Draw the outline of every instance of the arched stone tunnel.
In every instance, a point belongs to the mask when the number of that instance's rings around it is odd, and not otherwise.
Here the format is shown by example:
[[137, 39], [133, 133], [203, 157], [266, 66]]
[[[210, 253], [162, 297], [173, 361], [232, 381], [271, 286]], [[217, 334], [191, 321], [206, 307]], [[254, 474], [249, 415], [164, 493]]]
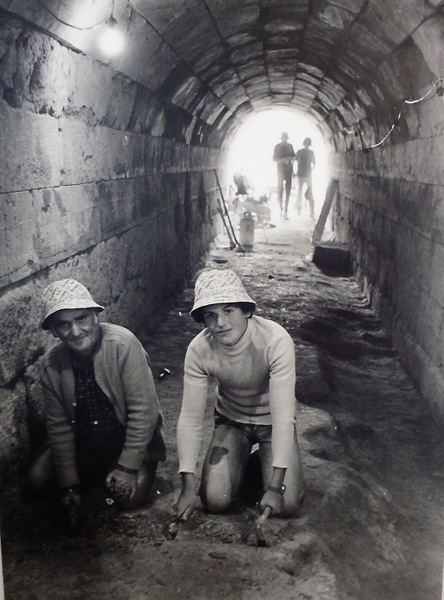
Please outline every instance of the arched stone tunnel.
[[[333, 217], [338, 238], [349, 245], [356, 275], [380, 315], [405, 366], [438, 420], [444, 413], [443, 331], [444, 277], [444, 177], [442, 167], [444, 148], [443, 60], [444, 4], [441, 0], [76, 0], [0, 0], [0, 309], [2, 333], [0, 362], [1, 458], [3, 464], [25, 464], [29, 445], [29, 429], [41, 421], [41, 402], [37, 375], [39, 359], [50, 342], [39, 328], [41, 291], [51, 281], [68, 275], [81, 279], [108, 308], [108, 317], [135, 329], [160, 324], [169, 302], [181, 288], [221, 228], [216, 201], [219, 194], [215, 169], [225, 190], [232, 176], [226, 168], [227, 150], [235, 133], [249, 115], [284, 106], [311, 118], [328, 144], [331, 175], [340, 182]], [[97, 38], [112, 15], [127, 42], [122, 52], [108, 59], [97, 46]]]

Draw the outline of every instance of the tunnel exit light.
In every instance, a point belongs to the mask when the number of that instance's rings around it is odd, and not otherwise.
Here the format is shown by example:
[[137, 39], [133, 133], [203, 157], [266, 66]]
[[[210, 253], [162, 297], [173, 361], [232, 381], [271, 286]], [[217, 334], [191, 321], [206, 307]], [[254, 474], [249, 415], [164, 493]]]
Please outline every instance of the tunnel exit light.
[[119, 29], [115, 17], [111, 17], [107, 20], [105, 29], [100, 36], [98, 42], [100, 48], [105, 55], [109, 57], [116, 56], [123, 50], [125, 43], [123, 35]]
[[326, 141], [314, 122], [309, 117], [290, 107], [275, 107], [252, 113], [244, 119], [243, 123], [233, 135], [227, 148], [227, 168], [231, 175], [231, 180], [235, 172], [241, 172], [247, 177], [258, 198], [261, 194], [270, 195], [270, 190], [277, 187], [276, 164], [273, 160], [273, 146], [278, 143], [282, 132], [286, 131], [290, 135], [290, 140], [296, 152], [302, 145], [304, 138], [309, 137], [313, 140], [312, 148], [316, 156], [316, 165], [313, 175], [313, 186], [316, 197], [320, 199], [325, 197], [326, 189], [330, 178], [329, 155], [329, 148]]

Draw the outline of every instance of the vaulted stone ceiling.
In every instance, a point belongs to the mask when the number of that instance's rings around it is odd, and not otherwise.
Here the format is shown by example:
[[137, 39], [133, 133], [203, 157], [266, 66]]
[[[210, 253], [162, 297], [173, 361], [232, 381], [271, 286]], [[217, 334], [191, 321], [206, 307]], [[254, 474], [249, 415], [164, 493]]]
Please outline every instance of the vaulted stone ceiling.
[[[103, 60], [94, 45], [94, 28], [81, 30], [104, 19], [112, 11], [129, 42], [124, 53], [112, 61], [112, 66], [134, 79], [165, 101], [191, 114], [197, 119], [226, 132], [248, 113], [272, 106], [291, 106], [310, 116], [325, 130], [338, 131], [364, 118], [390, 123], [393, 116], [388, 110], [398, 102], [427, 88], [441, 75], [436, 69], [442, 65], [440, 42], [444, 28], [443, 0], [118, 0], [76, 0], [0, 0], [0, 5], [23, 16], [84, 51]], [[63, 25], [61, 20], [78, 26], [77, 30]]]
[[418, 84], [429, 85], [438, 74], [431, 73], [422, 57], [422, 50], [416, 47], [414, 35], [420, 24], [429, 19], [443, 2], [427, 2], [420, 0], [247, 0], [131, 0], [132, 7], [146, 19], [175, 55], [160, 86], [175, 103], [189, 107], [193, 104], [210, 120], [230, 114], [237, 116], [272, 105], [288, 105], [336, 127], [350, 124], [369, 111], [377, 113], [399, 99], [415, 93]]

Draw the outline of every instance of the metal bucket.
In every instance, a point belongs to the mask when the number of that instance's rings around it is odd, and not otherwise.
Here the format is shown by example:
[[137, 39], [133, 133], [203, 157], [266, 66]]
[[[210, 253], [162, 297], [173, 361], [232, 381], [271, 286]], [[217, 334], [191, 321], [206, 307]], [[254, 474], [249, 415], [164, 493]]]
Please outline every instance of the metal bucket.
[[254, 236], [255, 220], [250, 212], [245, 212], [239, 223], [240, 224], [239, 239], [240, 245], [246, 249], [252, 249], [254, 244]]

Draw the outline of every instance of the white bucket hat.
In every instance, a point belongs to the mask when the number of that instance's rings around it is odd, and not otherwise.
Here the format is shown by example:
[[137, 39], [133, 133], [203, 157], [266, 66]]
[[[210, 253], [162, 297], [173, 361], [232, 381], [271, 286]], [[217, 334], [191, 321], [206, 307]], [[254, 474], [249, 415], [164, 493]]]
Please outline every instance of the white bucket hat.
[[96, 309], [100, 312], [105, 308], [96, 303], [85, 286], [76, 280], [72, 279], [63, 279], [54, 282], [47, 286], [43, 293], [43, 315], [42, 328], [46, 330], [50, 329], [48, 318], [59, 310], [70, 309], [79, 309], [92, 308]]
[[256, 304], [246, 291], [239, 277], [234, 271], [226, 269], [222, 270], [215, 269], [213, 270], [203, 271], [196, 280], [195, 287], [194, 304], [190, 313], [194, 319], [200, 321], [199, 316], [196, 312], [202, 307], [217, 304], [246, 303], [250, 304], [253, 311]]

